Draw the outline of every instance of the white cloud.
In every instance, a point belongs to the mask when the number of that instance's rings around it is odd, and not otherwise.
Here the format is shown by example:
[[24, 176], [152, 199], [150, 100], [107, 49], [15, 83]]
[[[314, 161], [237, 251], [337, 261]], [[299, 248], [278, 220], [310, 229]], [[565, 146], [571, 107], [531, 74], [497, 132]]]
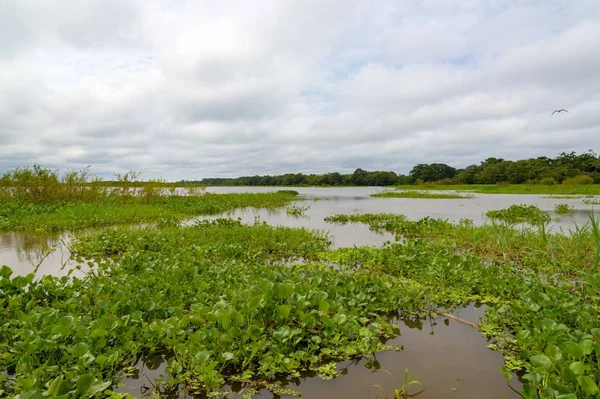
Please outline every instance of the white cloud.
[[[406, 174], [415, 163], [444, 162], [460, 167], [494, 155], [511, 159], [598, 148], [600, 141], [600, 82], [596, 76], [600, 66], [600, 3], [591, 1], [401, 1], [383, 0], [376, 3], [359, 0], [301, 1], [157, 1], [129, 0], [70, 2], [55, 0], [3, 0], [0, 4], [0, 171], [37, 162], [64, 169], [92, 164], [92, 171], [109, 176], [127, 170], [141, 171], [145, 177], [198, 178], [211, 176], [297, 172], [351, 172], [356, 168], [393, 170]], [[568, 108], [570, 113], [549, 117], [554, 108]]]

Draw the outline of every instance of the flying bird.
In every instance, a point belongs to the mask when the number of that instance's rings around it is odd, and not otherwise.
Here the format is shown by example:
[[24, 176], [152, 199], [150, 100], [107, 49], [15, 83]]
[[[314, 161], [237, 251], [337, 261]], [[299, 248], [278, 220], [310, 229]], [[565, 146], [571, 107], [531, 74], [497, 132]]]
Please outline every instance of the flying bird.
[[552, 117], [554, 114], [555, 113], [565, 112], [569, 113], [570, 112], [565, 109], [560, 109], [558, 110], [554, 110], [551, 115]]

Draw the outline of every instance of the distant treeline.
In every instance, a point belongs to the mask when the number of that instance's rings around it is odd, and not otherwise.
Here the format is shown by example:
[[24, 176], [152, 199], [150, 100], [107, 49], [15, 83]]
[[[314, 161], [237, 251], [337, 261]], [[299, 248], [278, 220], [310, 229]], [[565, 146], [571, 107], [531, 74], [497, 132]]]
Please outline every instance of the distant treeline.
[[198, 181], [181, 181], [181, 183], [198, 183], [208, 185], [283, 186], [380, 186], [403, 184], [414, 184], [434, 182], [441, 184], [491, 184], [504, 183], [519, 184], [526, 183], [557, 184], [562, 183], [583, 184], [600, 183], [600, 157], [594, 152], [590, 150], [579, 155], [574, 152], [568, 153], [562, 152], [556, 158], [542, 157], [511, 161], [500, 158], [489, 158], [477, 165], [472, 165], [459, 169], [441, 163], [421, 164], [414, 166], [408, 175], [398, 174], [392, 171], [368, 171], [358, 168], [351, 174], [341, 174], [337, 172], [318, 175], [297, 173], [271, 176], [246, 176], [235, 178], [208, 178]]

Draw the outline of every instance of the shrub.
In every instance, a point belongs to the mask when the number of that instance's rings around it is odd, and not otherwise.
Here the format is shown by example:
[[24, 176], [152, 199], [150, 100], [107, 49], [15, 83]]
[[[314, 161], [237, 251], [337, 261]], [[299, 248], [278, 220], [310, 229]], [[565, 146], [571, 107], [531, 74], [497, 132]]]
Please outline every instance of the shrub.
[[539, 182], [539, 184], [544, 185], [550, 186], [552, 185], [556, 185], [557, 183], [556, 179], [553, 177], [543, 177]]
[[592, 184], [594, 183], [594, 179], [590, 176], [586, 174], [581, 174], [576, 176], [567, 178], [563, 181], [563, 184], [572, 185], [579, 185]]
[[435, 182], [435, 184], [440, 185], [453, 185], [457, 183], [454, 180], [449, 178], [444, 178], [446, 179], [442, 179]]

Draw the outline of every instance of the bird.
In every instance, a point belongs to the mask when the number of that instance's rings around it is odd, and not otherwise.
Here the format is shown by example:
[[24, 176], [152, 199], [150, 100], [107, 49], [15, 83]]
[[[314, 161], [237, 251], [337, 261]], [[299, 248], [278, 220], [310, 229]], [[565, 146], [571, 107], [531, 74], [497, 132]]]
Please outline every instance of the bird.
[[551, 115], [552, 117], [554, 114], [555, 113], [559, 113], [564, 111], [565, 112], [569, 113], [569, 111], [565, 109], [561, 109], [557, 110], [554, 110]]

